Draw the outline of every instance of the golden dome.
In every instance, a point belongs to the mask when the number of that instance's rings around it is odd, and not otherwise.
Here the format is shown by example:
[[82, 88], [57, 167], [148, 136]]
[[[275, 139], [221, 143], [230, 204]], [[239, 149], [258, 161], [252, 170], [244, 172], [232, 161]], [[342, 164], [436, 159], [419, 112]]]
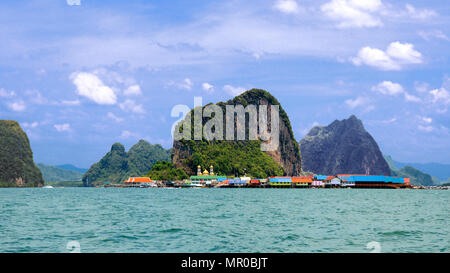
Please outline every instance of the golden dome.
[[207, 175], [205, 174], [209, 174], [209, 172], [205, 169], [203, 173], [203, 174]]

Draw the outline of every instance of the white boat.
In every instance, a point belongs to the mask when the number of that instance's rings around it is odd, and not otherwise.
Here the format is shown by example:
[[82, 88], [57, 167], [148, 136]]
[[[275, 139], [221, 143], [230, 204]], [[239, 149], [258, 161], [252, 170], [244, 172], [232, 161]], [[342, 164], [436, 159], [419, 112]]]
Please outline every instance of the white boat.
[[48, 189], [52, 189], [55, 187], [48, 185], [46, 186], [41, 187], [43, 188]]

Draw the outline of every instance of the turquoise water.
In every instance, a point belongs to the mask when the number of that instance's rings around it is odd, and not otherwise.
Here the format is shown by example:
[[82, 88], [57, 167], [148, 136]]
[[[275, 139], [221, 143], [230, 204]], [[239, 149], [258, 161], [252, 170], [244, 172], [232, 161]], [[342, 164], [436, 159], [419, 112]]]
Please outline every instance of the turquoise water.
[[427, 190], [299, 189], [159, 189], [81, 188], [39, 189], [0, 189], [0, 252], [70, 252], [66, 245], [71, 241], [78, 241], [81, 252], [371, 252], [366, 247], [369, 242], [378, 242], [382, 252], [449, 252], [449, 209], [450, 191]]

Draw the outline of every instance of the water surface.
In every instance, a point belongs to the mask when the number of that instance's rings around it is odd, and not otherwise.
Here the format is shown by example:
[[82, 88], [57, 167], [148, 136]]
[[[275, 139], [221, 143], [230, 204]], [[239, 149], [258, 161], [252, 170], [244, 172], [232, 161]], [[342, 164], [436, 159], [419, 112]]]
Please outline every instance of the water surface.
[[0, 252], [68, 252], [67, 243], [74, 240], [80, 244], [81, 252], [370, 252], [366, 247], [368, 243], [374, 241], [380, 244], [382, 252], [449, 252], [449, 203], [450, 191], [436, 190], [375, 190], [353, 189], [143, 189], [111, 188], [63, 188], [47, 189], [38, 188], [34, 189], [0, 189]]

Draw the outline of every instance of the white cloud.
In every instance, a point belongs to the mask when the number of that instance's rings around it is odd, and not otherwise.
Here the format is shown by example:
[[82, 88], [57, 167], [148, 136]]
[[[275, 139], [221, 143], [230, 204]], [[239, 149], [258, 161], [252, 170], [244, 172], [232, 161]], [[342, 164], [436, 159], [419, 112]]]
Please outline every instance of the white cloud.
[[438, 15], [434, 10], [426, 9], [420, 9], [422, 10], [417, 9], [413, 6], [409, 4], [406, 4], [405, 6], [407, 13], [410, 17], [414, 19], [423, 20], [430, 19], [430, 18], [438, 16]]
[[26, 104], [21, 100], [17, 101], [16, 101], [8, 104], [8, 107], [12, 110], [18, 112], [24, 111], [26, 108]]
[[13, 91], [8, 91], [2, 88], [0, 88], [0, 97], [9, 98], [10, 98], [15, 96], [15, 92]]
[[80, 103], [80, 100], [63, 100], [61, 103], [65, 105], [73, 106], [80, 105], [81, 101]]
[[380, 93], [386, 95], [395, 96], [403, 93], [404, 91], [403, 87], [400, 84], [391, 82], [392, 81], [383, 81], [376, 86], [372, 87], [372, 90]]
[[114, 92], [111, 88], [107, 86], [95, 75], [91, 73], [81, 72], [72, 73], [70, 77], [75, 85], [76, 85], [78, 94], [82, 96], [86, 97], [91, 100], [98, 104], [103, 105], [111, 105], [117, 103], [117, 98]]
[[387, 48], [386, 52], [382, 50], [374, 48], [368, 47], [361, 48], [356, 58], [350, 58], [354, 65], [359, 66], [364, 64], [370, 66], [375, 67], [382, 70], [401, 70], [403, 65], [412, 64], [417, 64], [422, 63], [422, 54], [414, 49], [414, 45], [407, 43], [393, 42]]
[[299, 12], [300, 10], [300, 8], [295, 0], [277, 0], [275, 4], [274, 3], [274, 8], [279, 11], [288, 14], [295, 14]]
[[229, 94], [235, 96], [237, 96], [241, 94], [246, 91], [246, 89], [242, 87], [234, 87], [230, 85], [225, 85], [223, 88], [223, 90], [227, 92]]
[[386, 52], [389, 56], [398, 60], [402, 63], [409, 64], [417, 64], [422, 63], [422, 54], [414, 49], [414, 47], [412, 44], [406, 43], [403, 44], [397, 41], [390, 44]]
[[25, 122], [21, 124], [24, 128], [36, 128], [39, 124], [38, 122], [34, 122], [30, 123]]
[[191, 79], [190, 78], [186, 78], [181, 82], [174, 82], [172, 81], [167, 84], [169, 86], [174, 86], [179, 89], [192, 90], [193, 85], [194, 85]]
[[133, 100], [128, 99], [121, 103], [120, 102], [119, 106], [123, 111], [127, 112], [131, 112], [139, 114], [143, 114], [146, 112], [143, 107], [142, 105], [136, 104], [137, 103]]
[[338, 21], [337, 27], [342, 28], [347, 28], [354, 27], [358, 28], [367, 27], [373, 27], [382, 26], [383, 24], [379, 18], [374, 14], [382, 8], [382, 2], [379, 0], [333, 0], [321, 6], [321, 11], [327, 16], [333, 20]]
[[433, 103], [440, 103], [446, 105], [450, 104], [450, 93], [446, 89], [442, 87], [443, 88], [431, 90], [429, 93], [432, 95], [432, 99]]
[[133, 137], [134, 138], [138, 138], [139, 136], [138, 134], [131, 132], [127, 130], [123, 130], [120, 136], [120, 138], [121, 138], [125, 139]]
[[108, 112], [107, 117], [117, 122], [121, 122], [125, 119], [119, 117], [115, 115], [111, 112]]
[[58, 132], [70, 131], [71, 127], [70, 128], [70, 124], [66, 123], [62, 124], [55, 124], [54, 127]]
[[386, 124], [391, 124], [396, 122], [397, 120], [397, 118], [395, 117], [393, 118], [388, 120], [384, 120], [380, 122]]
[[353, 100], [351, 99], [346, 100], [345, 102], [350, 108], [354, 108], [367, 105], [371, 102], [370, 101], [369, 99], [365, 97], [360, 96]]
[[421, 120], [426, 123], [428, 124], [432, 123], [432, 118], [426, 117], [421, 117]]
[[435, 129], [431, 126], [428, 126], [418, 125], [418, 129], [422, 131], [429, 132], [433, 131]]
[[359, 66], [366, 65], [378, 68], [384, 70], [399, 70], [402, 68], [398, 64], [393, 61], [384, 51], [374, 48], [368, 47], [363, 47], [358, 53], [357, 57], [351, 59], [354, 65]]
[[139, 85], [133, 85], [129, 87], [125, 90], [124, 91], [124, 95], [129, 96], [136, 95], [140, 95], [142, 94], [141, 89]]
[[81, 4], [81, 0], [66, 0], [66, 3], [70, 6], [75, 6], [73, 5], [77, 6], [80, 6]]
[[202, 84], [202, 89], [207, 92], [212, 92], [214, 90], [214, 86], [210, 84], [205, 82], [205, 83]]
[[421, 102], [421, 99], [419, 97], [412, 95], [407, 92], [404, 93], [405, 99], [406, 101], [413, 102]]
[[440, 30], [433, 30], [431, 31], [419, 31], [418, 34], [421, 37], [425, 40], [428, 41], [432, 39], [433, 38], [449, 41], [450, 41], [449, 37], [444, 33]]

